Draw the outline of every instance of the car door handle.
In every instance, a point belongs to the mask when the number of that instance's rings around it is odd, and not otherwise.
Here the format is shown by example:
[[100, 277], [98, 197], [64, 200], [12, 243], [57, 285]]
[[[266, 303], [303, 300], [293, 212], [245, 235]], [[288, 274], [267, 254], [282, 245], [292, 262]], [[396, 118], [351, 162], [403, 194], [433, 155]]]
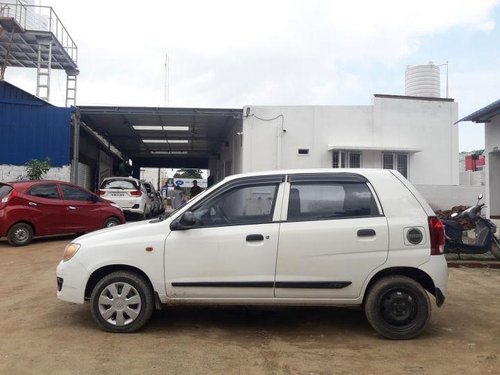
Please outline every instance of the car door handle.
[[375, 236], [376, 234], [375, 230], [371, 229], [360, 229], [359, 231], [358, 229], [357, 236], [360, 237], [366, 237]]
[[68, 206], [68, 210], [76, 210], [76, 207], [72, 206]]
[[246, 240], [248, 242], [253, 242], [262, 241], [264, 240], [264, 236], [260, 234], [250, 234], [252, 235], [247, 235]]
[[37, 206], [37, 204], [33, 202], [29, 202], [28, 205], [31, 206]]

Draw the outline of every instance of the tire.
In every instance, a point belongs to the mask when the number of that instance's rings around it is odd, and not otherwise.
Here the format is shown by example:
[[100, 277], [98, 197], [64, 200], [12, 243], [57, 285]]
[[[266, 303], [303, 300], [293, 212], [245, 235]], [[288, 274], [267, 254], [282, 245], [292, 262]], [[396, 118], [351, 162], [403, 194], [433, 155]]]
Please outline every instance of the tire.
[[34, 234], [33, 228], [29, 224], [25, 223], [17, 223], [12, 226], [9, 230], [7, 236], [8, 241], [10, 245], [15, 246], [23, 246], [27, 245], [32, 241]]
[[118, 219], [114, 217], [109, 217], [105, 222], [103, 226], [103, 228], [107, 228], [115, 226], [122, 224], [121, 223]]
[[493, 238], [492, 243], [490, 250], [493, 256], [498, 260], [500, 260], [500, 247], [497, 239], [495, 238]]
[[418, 283], [412, 279], [404, 276], [390, 276], [381, 279], [375, 283], [370, 290], [365, 302], [365, 313], [369, 322], [376, 331], [385, 338], [397, 340], [398, 339], [409, 339], [417, 337], [425, 328], [430, 318], [431, 312], [431, 306], [429, 298], [424, 288]]
[[91, 305], [91, 313], [94, 319], [100, 328], [106, 331], [116, 333], [129, 333], [137, 331], [147, 323], [151, 317], [155, 306], [152, 288], [142, 277], [134, 273], [126, 271], [120, 271], [109, 274], [104, 277], [97, 283], [92, 292], [90, 301]]

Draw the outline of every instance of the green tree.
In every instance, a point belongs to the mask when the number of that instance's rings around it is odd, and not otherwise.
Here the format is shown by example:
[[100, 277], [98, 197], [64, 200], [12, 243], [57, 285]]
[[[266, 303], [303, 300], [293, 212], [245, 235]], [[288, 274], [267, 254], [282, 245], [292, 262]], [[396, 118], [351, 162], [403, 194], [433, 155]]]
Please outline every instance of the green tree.
[[198, 179], [202, 179], [202, 173], [200, 169], [180, 169], [174, 174], [174, 178], [181, 178]]
[[51, 163], [49, 157], [44, 160], [33, 159], [25, 163], [26, 169], [26, 178], [30, 180], [38, 180], [42, 179], [43, 175], [48, 172], [51, 166]]

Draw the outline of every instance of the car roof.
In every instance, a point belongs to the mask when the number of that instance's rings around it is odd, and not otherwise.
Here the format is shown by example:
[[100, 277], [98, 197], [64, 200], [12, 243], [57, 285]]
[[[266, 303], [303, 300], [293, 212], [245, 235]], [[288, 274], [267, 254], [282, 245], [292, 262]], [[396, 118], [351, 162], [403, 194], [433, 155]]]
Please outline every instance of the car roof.
[[54, 180], [16, 180], [18, 181], [14, 181], [6, 182], [6, 184], [7, 184], [18, 187], [23, 186], [30, 186], [35, 184], [46, 183], [62, 183], [64, 184], [75, 185], [71, 183], [66, 181]]
[[120, 180], [125, 180], [130, 181], [141, 182], [140, 180], [132, 177], [114, 176], [110, 176], [112, 177], [107, 177], [102, 180], [102, 181], [111, 180], [109, 179]]
[[239, 178], [250, 177], [281, 175], [308, 174], [342, 173], [358, 174], [364, 176], [368, 176], [377, 174], [381, 174], [390, 173], [390, 169], [364, 168], [317, 168], [315, 169], [297, 169], [277, 170], [273, 170], [253, 172], [231, 175], [225, 178], [226, 181]]
[[70, 182], [57, 180], [16, 180], [18, 181], [13, 181], [2, 183], [8, 185], [9, 185], [17, 189], [15, 190], [24, 191], [34, 185], [41, 184], [51, 183], [58, 184], [63, 184], [73, 186], [84, 190], [93, 194], [94, 194], [84, 187], [75, 184]]

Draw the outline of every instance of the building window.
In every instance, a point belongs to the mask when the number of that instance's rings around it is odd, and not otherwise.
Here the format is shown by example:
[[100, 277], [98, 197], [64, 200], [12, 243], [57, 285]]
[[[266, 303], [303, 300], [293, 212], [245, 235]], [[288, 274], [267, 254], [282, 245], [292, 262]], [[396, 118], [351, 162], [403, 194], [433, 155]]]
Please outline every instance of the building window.
[[357, 151], [340, 151], [334, 150], [332, 153], [332, 168], [361, 168], [361, 152]]
[[382, 153], [382, 167], [385, 169], [394, 169], [398, 171], [406, 178], [408, 177], [408, 154], [404, 153]]

